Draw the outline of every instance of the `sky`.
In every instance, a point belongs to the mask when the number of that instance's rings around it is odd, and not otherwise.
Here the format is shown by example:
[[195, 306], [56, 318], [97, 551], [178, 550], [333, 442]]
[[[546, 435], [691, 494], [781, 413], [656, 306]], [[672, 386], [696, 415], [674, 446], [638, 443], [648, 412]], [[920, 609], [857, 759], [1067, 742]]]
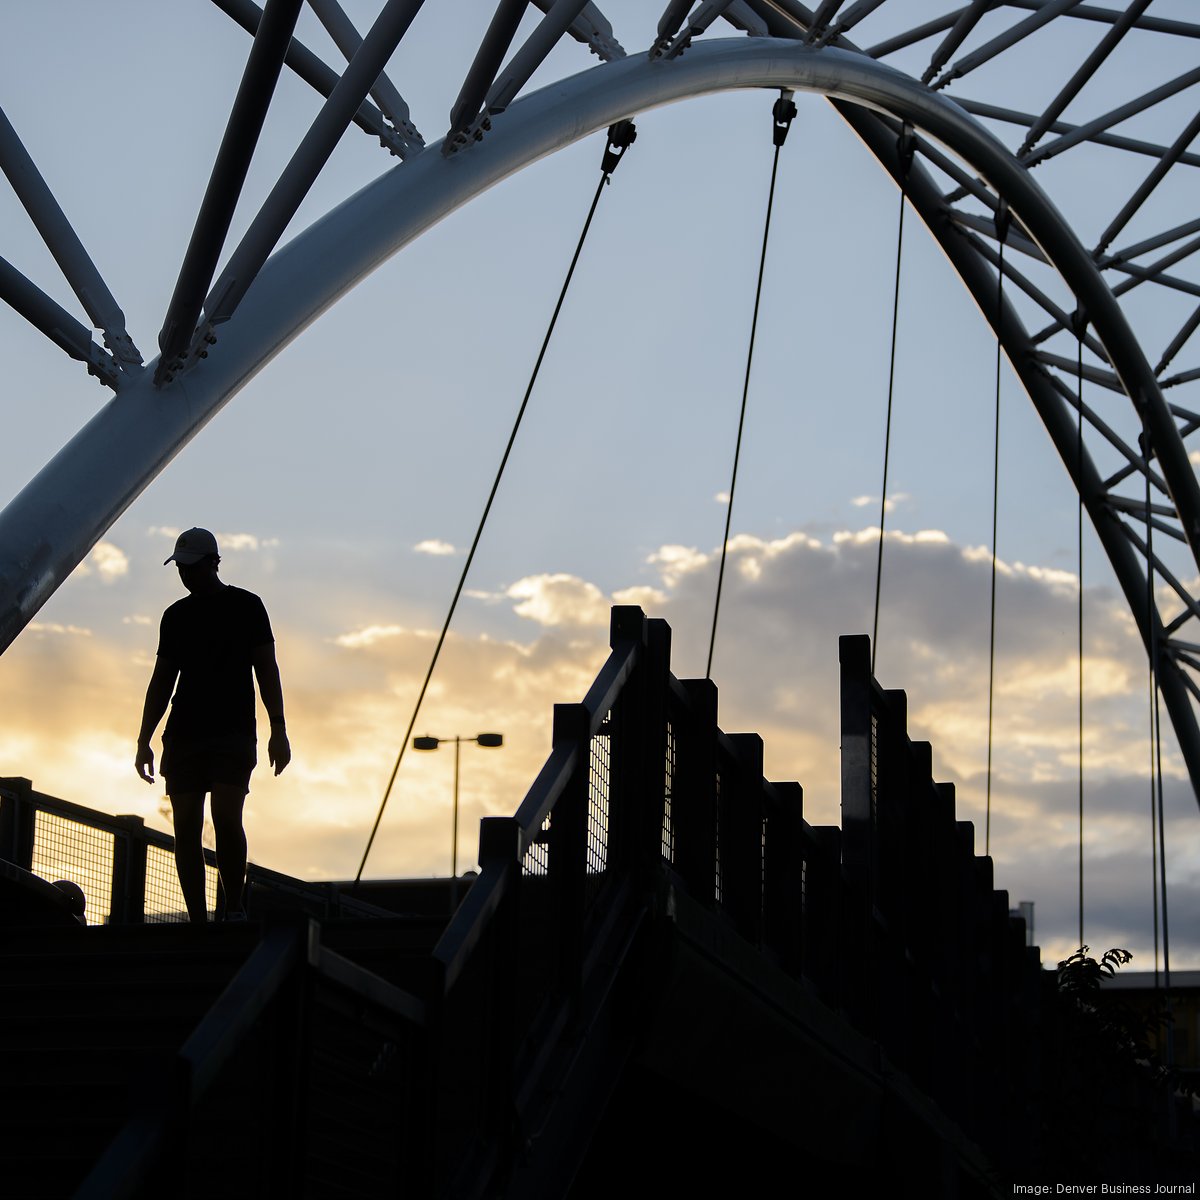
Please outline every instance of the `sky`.
[[[449, 217], [358, 286], [247, 386], [128, 510], [0, 661], [0, 774], [29, 776], [40, 791], [165, 827], [162, 792], [136, 779], [133, 746], [162, 610], [182, 593], [166, 559], [177, 531], [198, 523], [217, 532], [225, 580], [262, 594], [274, 622], [295, 760], [282, 777], [257, 772], [246, 816], [253, 859], [304, 878], [352, 878], [597, 179], [604, 138], [598, 134], [522, 172]], [[514, 811], [548, 751], [552, 703], [580, 699], [606, 654], [609, 605], [634, 602], [672, 624], [676, 676], [703, 676], [770, 166], [770, 94], [737, 92], [640, 115], [638, 139], [606, 191], [416, 730], [442, 737], [502, 731], [503, 749], [463, 748], [460, 861], [472, 858], [479, 816]], [[871, 630], [898, 203], [896, 189], [825, 100], [799, 95], [799, 115], [783, 151], [713, 672], [723, 729], [763, 734], [768, 778], [801, 781], [810, 823], [838, 821], [837, 636]], [[122, 305], [135, 340], [149, 358], [250, 41], [213, 5], [55, 0], [9, 12], [0, 57], [0, 101]], [[934, 242], [912, 214], [906, 224], [877, 677], [908, 692], [911, 735], [933, 743], [936, 778], [956, 783], [960, 818], [974, 820], [983, 852], [995, 340]], [[1046, 962], [1077, 945], [1076, 494], [1008, 364], [1003, 369], [991, 847], [999, 887], [1032, 902]], [[1146, 666], [1131, 620], [1094, 537], [1084, 541], [1086, 940], [1135, 950], [1135, 969], [1153, 967]], [[6, 309], [0, 330], [7, 379], [0, 498], [5, 503], [108, 396], [81, 368]], [[452, 767], [450, 750], [406, 756], [366, 873], [381, 876], [449, 873]], [[479, 35], [475, 5], [428, 4], [389, 69], [427, 140], [438, 138]], [[1200, 819], [1169, 732], [1164, 761], [1173, 967], [1200, 967]], [[1137, 181], [1125, 161], [1088, 151], [1038, 177], [1089, 240]], [[1061, 77], [1064, 47], [1081, 60], [1091, 42], [1056, 25], [1020, 61], [996, 63], [971, 93], [1032, 111]], [[284, 76], [228, 244], [233, 245], [317, 109], [315, 94]], [[395, 162], [351, 128], [289, 230], [292, 235]], [[0, 185], [0, 252], [75, 314], [76, 303], [14, 197]], [[655, 15], [633, 2], [603, 5], [628, 51], [648, 45]], [[1150, 232], [1195, 214], [1188, 179], [1139, 219]], [[1133, 38], [1127, 85], [1181, 69]], [[575, 44], [558, 49], [530, 86], [595, 65]], [[1187, 97], [1133, 123], [1140, 137], [1172, 125]], [[299, 34], [333, 64], [339, 60], [307, 10]], [[345, 4], [362, 30], [376, 5]], [[1146, 303], [1145, 327], [1172, 319]]]

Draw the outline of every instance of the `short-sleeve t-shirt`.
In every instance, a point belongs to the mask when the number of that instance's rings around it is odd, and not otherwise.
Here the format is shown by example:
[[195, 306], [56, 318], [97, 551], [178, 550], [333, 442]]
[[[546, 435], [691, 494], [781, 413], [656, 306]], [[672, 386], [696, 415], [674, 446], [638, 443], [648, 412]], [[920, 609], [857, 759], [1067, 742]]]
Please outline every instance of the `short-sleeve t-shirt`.
[[252, 665], [254, 648], [274, 641], [269, 619], [260, 597], [227, 584], [211, 595], [190, 594], [166, 609], [161, 620], [158, 655], [179, 668], [179, 676], [163, 738], [176, 739], [255, 739], [255, 696]]

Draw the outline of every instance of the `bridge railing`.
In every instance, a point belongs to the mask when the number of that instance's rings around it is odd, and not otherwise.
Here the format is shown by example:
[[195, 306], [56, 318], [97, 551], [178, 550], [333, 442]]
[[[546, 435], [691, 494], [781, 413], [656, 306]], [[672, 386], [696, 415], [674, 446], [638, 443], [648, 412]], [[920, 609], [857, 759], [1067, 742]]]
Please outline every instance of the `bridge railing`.
[[[68, 880], [80, 887], [86, 899], [85, 918], [89, 924], [129, 924], [186, 922], [188, 918], [175, 866], [173, 836], [147, 827], [142, 817], [134, 815], [112, 816], [34, 790], [29, 779], [0, 777], [0, 858], [49, 881]], [[282, 897], [319, 915], [369, 916], [383, 912], [340, 892], [335, 886], [305, 882], [251, 863], [246, 870], [249, 889]], [[219, 894], [215, 852], [205, 847], [206, 902], [210, 915], [217, 912]]]
[[514, 818], [486, 818], [481, 830], [480, 875], [437, 947], [448, 1076], [487, 1079], [468, 1121], [454, 1091], [456, 1122], [440, 1119], [439, 1170], [483, 1178], [496, 1169], [506, 1139], [539, 1126], [538, 1097], [555, 1091], [556, 1056], [593, 1012], [665, 885], [684, 891], [881, 1045], [892, 1062], [974, 1131], [1019, 1119], [1023, 1104], [1008, 1084], [1010, 1051], [1035, 1039], [1040, 977], [1038, 956], [1009, 917], [1006, 893], [993, 891], [991, 860], [975, 856], [973, 827], [955, 818], [953, 787], [932, 782], [930, 746], [907, 737], [905, 693], [883, 691], [871, 676], [867, 638], [842, 638], [843, 828], [810, 826], [804, 819], [801, 785], [766, 781], [761, 738], [718, 729], [716, 687], [707, 680], [677, 680], [669, 672], [670, 629], [633, 608], [614, 608], [610, 657], [582, 704], [556, 706], [552, 753]]
[[933, 782], [931, 745], [908, 738], [906, 693], [882, 689], [871, 675], [869, 638], [858, 636], [840, 638], [842, 755], [842, 875], [845, 883], [842, 964], [848, 972], [843, 1000], [856, 1025], [880, 1041], [894, 1062], [984, 1142], [1009, 1125], [1021, 1126], [1031, 1093], [1018, 1064], [1037, 1061], [1043, 976], [1038, 950], [1025, 944], [1024, 922], [1011, 917], [1007, 892], [994, 890], [992, 859], [975, 854], [973, 824], [956, 819], [954, 786]]

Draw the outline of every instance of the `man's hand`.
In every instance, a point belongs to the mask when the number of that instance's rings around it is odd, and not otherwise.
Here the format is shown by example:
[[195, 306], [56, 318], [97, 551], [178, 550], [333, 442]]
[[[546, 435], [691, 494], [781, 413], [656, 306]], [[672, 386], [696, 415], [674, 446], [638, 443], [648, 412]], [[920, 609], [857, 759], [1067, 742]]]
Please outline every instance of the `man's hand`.
[[268, 744], [268, 759], [274, 769], [274, 775], [278, 776], [287, 766], [291, 759], [291, 748], [286, 732], [283, 728], [272, 728]]
[[148, 783], [154, 784], [154, 754], [148, 742], [138, 742], [135, 758], [135, 768], [139, 776]]

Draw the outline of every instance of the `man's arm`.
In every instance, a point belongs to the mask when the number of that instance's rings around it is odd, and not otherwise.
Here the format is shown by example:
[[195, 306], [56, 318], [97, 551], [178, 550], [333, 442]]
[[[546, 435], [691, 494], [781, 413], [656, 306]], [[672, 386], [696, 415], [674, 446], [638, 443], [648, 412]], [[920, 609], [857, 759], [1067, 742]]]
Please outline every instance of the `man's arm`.
[[268, 642], [254, 648], [252, 652], [252, 662], [262, 700], [270, 721], [270, 736], [268, 744], [268, 758], [277, 777], [286, 767], [291, 760], [291, 750], [286, 731], [282, 688], [273, 642]]
[[146, 694], [140, 731], [138, 736], [135, 760], [135, 768], [140, 777], [149, 783], [153, 783], [154, 759], [150, 741], [170, 701], [178, 674], [178, 667], [160, 655], [156, 661]]

